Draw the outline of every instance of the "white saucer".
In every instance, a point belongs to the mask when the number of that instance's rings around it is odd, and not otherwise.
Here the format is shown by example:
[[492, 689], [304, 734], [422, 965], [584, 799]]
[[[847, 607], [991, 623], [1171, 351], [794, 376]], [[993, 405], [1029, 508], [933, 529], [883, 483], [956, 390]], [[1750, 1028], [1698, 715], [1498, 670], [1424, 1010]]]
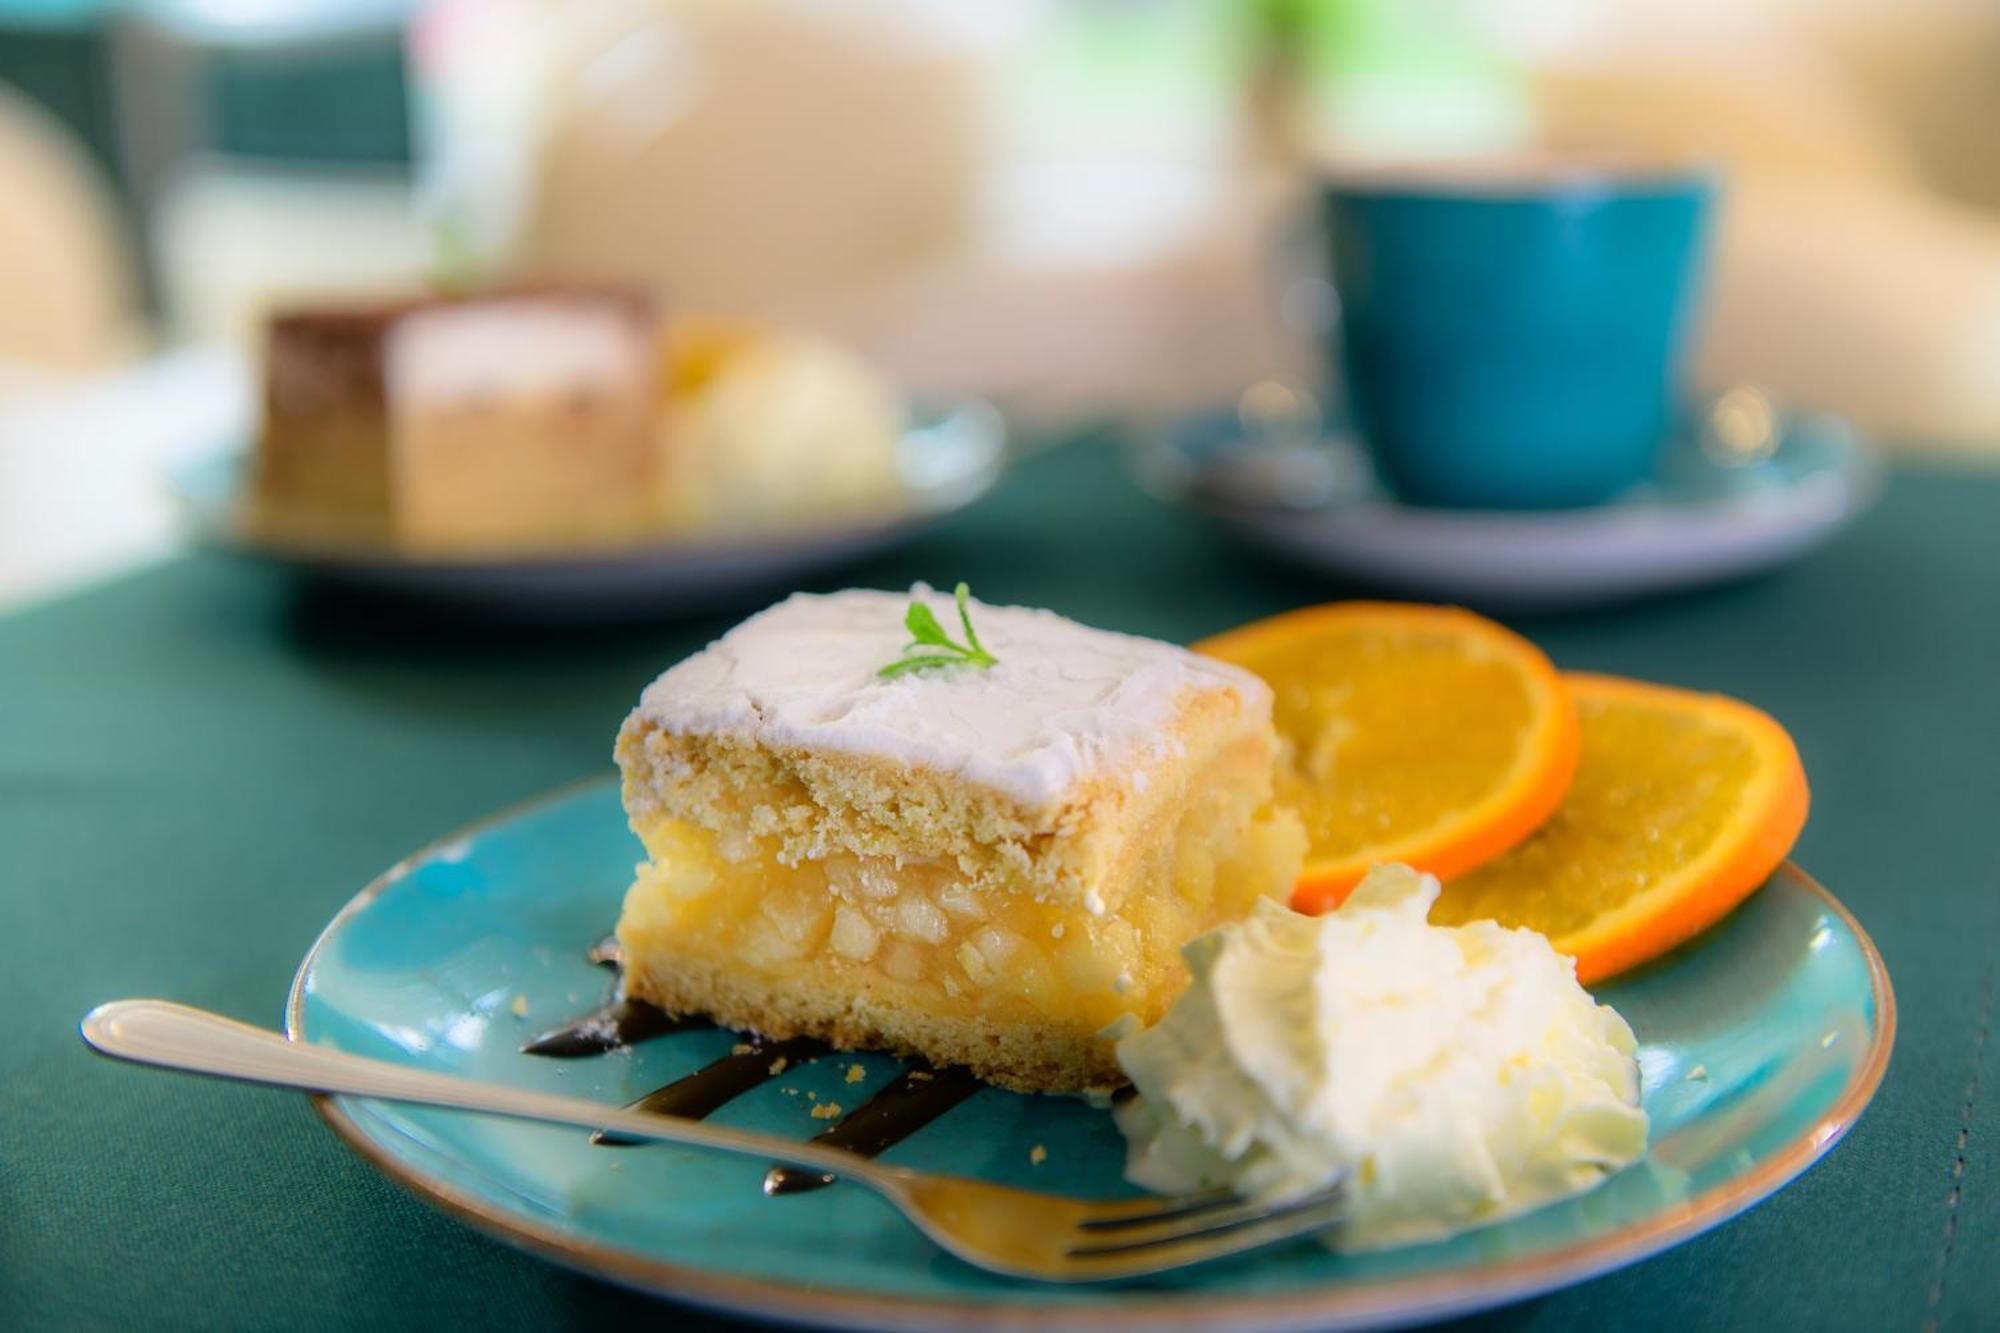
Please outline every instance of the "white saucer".
[[1746, 462], [1705, 444], [1693, 428], [1667, 444], [1658, 477], [1612, 503], [1585, 509], [1532, 511], [1430, 509], [1398, 503], [1376, 480], [1356, 442], [1332, 431], [1303, 443], [1259, 438], [1228, 411], [1182, 419], [1133, 455], [1133, 475], [1153, 494], [1208, 516], [1242, 539], [1311, 568], [1390, 591], [1517, 611], [1571, 610], [1733, 579], [1784, 564], [1823, 544], [1873, 502], [1881, 486], [1881, 461], [1843, 419], [1823, 415], [1777, 414], [1771, 439]]
[[450, 558], [374, 545], [334, 545], [273, 540], [241, 522], [245, 461], [239, 454], [212, 458], [177, 472], [171, 484], [192, 518], [196, 537], [205, 545], [288, 568], [326, 583], [441, 604], [478, 616], [553, 621], [597, 621], [702, 612], [765, 592], [789, 590], [811, 573], [857, 560], [906, 541], [986, 494], [1003, 470], [1005, 431], [998, 411], [976, 400], [922, 417], [901, 442], [900, 460], [907, 502], [892, 513], [807, 531], [667, 540], [613, 549], [515, 557]]

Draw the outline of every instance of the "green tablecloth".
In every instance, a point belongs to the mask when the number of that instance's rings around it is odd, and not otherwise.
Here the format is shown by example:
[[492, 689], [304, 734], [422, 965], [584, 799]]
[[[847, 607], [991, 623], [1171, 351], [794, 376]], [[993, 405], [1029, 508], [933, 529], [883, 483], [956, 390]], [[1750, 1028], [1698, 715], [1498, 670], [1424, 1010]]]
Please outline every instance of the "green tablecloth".
[[[301, 1097], [119, 1067], [86, 1054], [73, 1030], [88, 1006], [113, 996], [162, 995], [276, 1025], [292, 969], [323, 923], [362, 883], [415, 846], [506, 804], [607, 766], [612, 731], [647, 679], [722, 628], [726, 619], [593, 633], [485, 632], [295, 588], [269, 572], [198, 556], [0, 622], [0, 1230], [0, 1327], [293, 1328], [532, 1327], [702, 1321], [509, 1251], [407, 1197], [337, 1145]], [[1797, 856], [1856, 911], [1884, 951], [1901, 1000], [1901, 1039], [1879, 1099], [1844, 1146], [1791, 1188], [1719, 1231], [1635, 1268], [1487, 1317], [1492, 1328], [2000, 1328], [2000, 1197], [1991, 1140], [2000, 1132], [2000, 1051], [1988, 1051], [2000, 904], [2000, 479], [1905, 471], [1873, 514], [1826, 552], [1768, 580], [1577, 618], [1515, 621], [1562, 663], [1726, 691], [1768, 707], [1797, 735], [1815, 790], [1814, 812]], [[880, 586], [969, 578], [984, 598], [1045, 604], [1090, 622], [1179, 640], [1344, 591], [1253, 558], [1125, 488], [1106, 449], [1085, 444], [1038, 456], [952, 528], [843, 580]]]

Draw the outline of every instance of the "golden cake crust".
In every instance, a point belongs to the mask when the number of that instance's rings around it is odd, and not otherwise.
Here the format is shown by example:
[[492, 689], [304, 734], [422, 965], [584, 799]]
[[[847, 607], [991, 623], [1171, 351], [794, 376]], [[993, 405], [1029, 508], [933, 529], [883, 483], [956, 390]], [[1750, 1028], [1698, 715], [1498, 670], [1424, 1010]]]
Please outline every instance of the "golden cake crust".
[[869, 990], [858, 990], [805, 971], [778, 977], [748, 976], [716, 958], [655, 951], [627, 966], [627, 992], [672, 1013], [701, 1013], [728, 1027], [779, 1038], [813, 1035], [843, 1050], [875, 1050], [924, 1059], [937, 1066], [963, 1065], [987, 1082], [1021, 1092], [1109, 1090], [1125, 1082], [1111, 1043], [1048, 1026], [997, 1023], [973, 1017], [955, 1017], [917, 1009]]
[[1005, 793], [901, 760], [874, 755], [757, 745], [733, 734], [675, 733], [636, 712], [621, 732], [615, 752], [625, 780], [626, 810], [643, 839], [647, 822], [664, 816], [704, 827], [727, 841], [745, 836], [776, 841], [779, 859], [790, 864], [838, 852], [953, 861], [976, 888], [1108, 907], [1101, 893], [1114, 867], [1131, 851], [1125, 843], [1157, 807], [1182, 797], [1186, 777], [1231, 744], [1263, 744], [1270, 725], [1228, 693], [1190, 691], [1182, 697], [1157, 753], [1123, 773], [1095, 775], [1074, 782], [1057, 805], [1027, 809]]

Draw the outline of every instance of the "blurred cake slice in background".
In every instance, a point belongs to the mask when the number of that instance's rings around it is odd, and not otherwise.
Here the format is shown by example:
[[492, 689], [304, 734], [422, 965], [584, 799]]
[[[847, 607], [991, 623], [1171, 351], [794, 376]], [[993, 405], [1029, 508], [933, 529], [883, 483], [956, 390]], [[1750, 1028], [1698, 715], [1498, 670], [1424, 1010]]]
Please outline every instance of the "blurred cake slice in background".
[[842, 519], [881, 514], [900, 506], [905, 494], [897, 455], [905, 423], [898, 393], [857, 356], [821, 337], [705, 318], [672, 320], [664, 337], [661, 498], [663, 518], [675, 531], [701, 533], [827, 527]]
[[266, 352], [264, 424], [255, 466], [256, 522], [288, 538], [389, 541], [404, 548], [471, 552], [589, 545], [628, 539], [656, 525], [658, 356], [656, 319], [646, 298], [616, 289], [518, 290], [286, 313], [270, 322]]

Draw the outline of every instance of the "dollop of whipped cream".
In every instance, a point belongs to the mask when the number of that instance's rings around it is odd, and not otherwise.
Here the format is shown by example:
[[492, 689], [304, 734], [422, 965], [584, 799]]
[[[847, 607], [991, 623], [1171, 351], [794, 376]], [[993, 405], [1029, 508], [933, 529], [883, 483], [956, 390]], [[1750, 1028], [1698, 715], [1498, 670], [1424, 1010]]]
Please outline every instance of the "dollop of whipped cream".
[[1128, 1179], [1170, 1195], [1215, 1185], [1272, 1201], [1304, 1195], [1344, 1175], [1350, 1194], [1348, 1218], [1326, 1238], [1335, 1248], [1359, 1250], [1437, 1238], [1587, 1189], [1643, 1153], [1647, 1135], [1631, 1029], [1612, 1008], [1596, 1003], [1574, 978], [1574, 964], [1537, 933], [1484, 921], [1447, 929], [1425, 919], [1440, 890], [1436, 879], [1396, 865], [1376, 868], [1333, 913], [1312, 918], [1266, 900], [1249, 915], [1192, 941], [1184, 951], [1192, 981], [1160, 1023], [1119, 1040], [1118, 1057], [1139, 1095], [1116, 1113], [1129, 1144]]

